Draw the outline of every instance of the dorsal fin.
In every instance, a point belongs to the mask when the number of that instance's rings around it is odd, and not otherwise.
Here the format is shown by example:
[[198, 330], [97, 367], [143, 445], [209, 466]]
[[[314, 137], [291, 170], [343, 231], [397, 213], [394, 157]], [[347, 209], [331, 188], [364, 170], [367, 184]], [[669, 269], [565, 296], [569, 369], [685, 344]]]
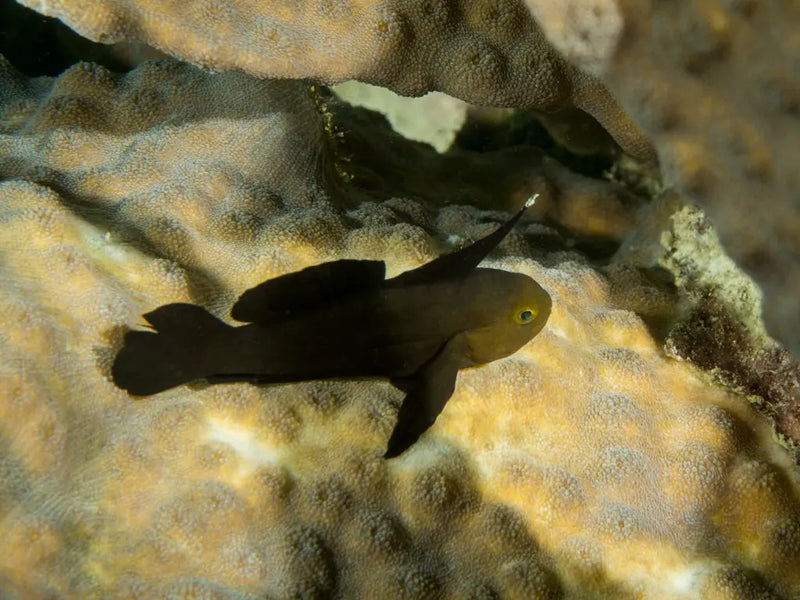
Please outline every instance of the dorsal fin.
[[264, 322], [279, 318], [286, 318], [305, 311], [313, 310], [330, 304], [350, 295], [370, 289], [378, 288], [384, 282], [385, 268], [383, 261], [356, 260], [345, 259], [324, 263], [268, 280], [244, 292], [231, 309], [231, 318], [241, 322]]
[[492, 233], [460, 250], [440, 257], [413, 270], [407, 271], [387, 281], [387, 285], [410, 285], [447, 279], [451, 279], [464, 277], [473, 271], [484, 258], [496, 247], [511, 230], [538, 195], [537, 193], [509, 220]]

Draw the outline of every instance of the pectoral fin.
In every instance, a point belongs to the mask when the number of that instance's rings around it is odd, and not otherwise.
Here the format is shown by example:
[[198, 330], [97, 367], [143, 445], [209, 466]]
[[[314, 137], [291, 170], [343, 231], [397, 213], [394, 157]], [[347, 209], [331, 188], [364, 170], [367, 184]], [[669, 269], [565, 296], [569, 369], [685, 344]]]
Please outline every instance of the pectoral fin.
[[411, 446], [434, 422], [453, 393], [458, 370], [465, 365], [466, 336], [459, 334], [447, 342], [432, 359], [421, 368], [414, 376], [400, 379], [393, 379], [391, 384], [408, 392], [398, 413], [398, 420], [389, 440], [385, 458], [392, 458], [401, 454]]

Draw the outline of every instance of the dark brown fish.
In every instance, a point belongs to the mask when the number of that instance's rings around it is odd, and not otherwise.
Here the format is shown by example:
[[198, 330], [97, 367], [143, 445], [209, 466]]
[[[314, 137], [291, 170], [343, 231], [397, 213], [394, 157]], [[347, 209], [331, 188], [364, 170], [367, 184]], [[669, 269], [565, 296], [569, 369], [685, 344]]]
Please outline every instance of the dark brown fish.
[[384, 278], [385, 265], [382, 261], [342, 260], [325, 263], [267, 281], [243, 293], [231, 310], [231, 318], [248, 324], [234, 328], [218, 319], [199, 306], [184, 303], [166, 304], [144, 315], [153, 331], [129, 330], [111, 371], [115, 384], [133, 395], [153, 394], [198, 379], [219, 382], [283, 383], [330, 378], [385, 377], [406, 393], [385, 457], [397, 456], [415, 442], [434, 422], [454, 390], [457, 370], [491, 362], [514, 353], [542, 329], [550, 313], [551, 297], [531, 278], [522, 274], [476, 266], [504, 238], [525, 211], [525, 207], [496, 231], [464, 248], [388, 280]]

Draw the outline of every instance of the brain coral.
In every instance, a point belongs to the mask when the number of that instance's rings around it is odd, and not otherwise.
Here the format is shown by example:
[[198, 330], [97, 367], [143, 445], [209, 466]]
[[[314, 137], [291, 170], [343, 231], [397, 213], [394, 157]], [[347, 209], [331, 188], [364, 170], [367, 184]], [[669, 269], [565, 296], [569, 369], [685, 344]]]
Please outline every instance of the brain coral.
[[[456, 204], [436, 210], [401, 196], [345, 209], [331, 173], [325, 118], [302, 82], [262, 82], [240, 74], [211, 75], [170, 61], [145, 64], [123, 77], [90, 65], [77, 65], [57, 79], [22, 77], [3, 62], [0, 74], [0, 250], [2, 334], [0, 340], [0, 587], [8, 598], [480, 598], [787, 598], [800, 596], [800, 480], [785, 451], [770, 440], [770, 427], [739, 398], [709, 383], [700, 371], [666, 357], [638, 314], [617, 305], [610, 280], [541, 223], [522, 224], [491, 265], [533, 275], [553, 295], [554, 311], [544, 332], [510, 359], [460, 373], [456, 392], [436, 425], [402, 459], [381, 460], [401, 394], [384, 382], [311, 382], [282, 386], [187, 386], [137, 401], [112, 386], [108, 372], [125, 327], [140, 323], [140, 314], [170, 300], [197, 301], [223, 317], [233, 297], [266, 277], [337, 257], [379, 257], [394, 273], [432, 258], [442, 248], [482, 234], [503, 216]], [[575, 188], [560, 182], [561, 196], [577, 195]]]

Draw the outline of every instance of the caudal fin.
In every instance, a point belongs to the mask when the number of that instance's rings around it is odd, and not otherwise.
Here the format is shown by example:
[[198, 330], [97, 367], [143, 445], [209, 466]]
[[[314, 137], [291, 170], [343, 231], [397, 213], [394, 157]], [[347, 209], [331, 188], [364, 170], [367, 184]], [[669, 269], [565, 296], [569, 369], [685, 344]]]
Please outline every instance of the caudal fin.
[[144, 316], [154, 331], [133, 330], [126, 333], [123, 347], [118, 354], [112, 367], [112, 377], [115, 384], [133, 395], [147, 395], [154, 394], [205, 376], [209, 368], [204, 357], [209, 355], [208, 347], [219, 340], [219, 336], [232, 329], [199, 306], [183, 303], [175, 303], [162, 306]]

